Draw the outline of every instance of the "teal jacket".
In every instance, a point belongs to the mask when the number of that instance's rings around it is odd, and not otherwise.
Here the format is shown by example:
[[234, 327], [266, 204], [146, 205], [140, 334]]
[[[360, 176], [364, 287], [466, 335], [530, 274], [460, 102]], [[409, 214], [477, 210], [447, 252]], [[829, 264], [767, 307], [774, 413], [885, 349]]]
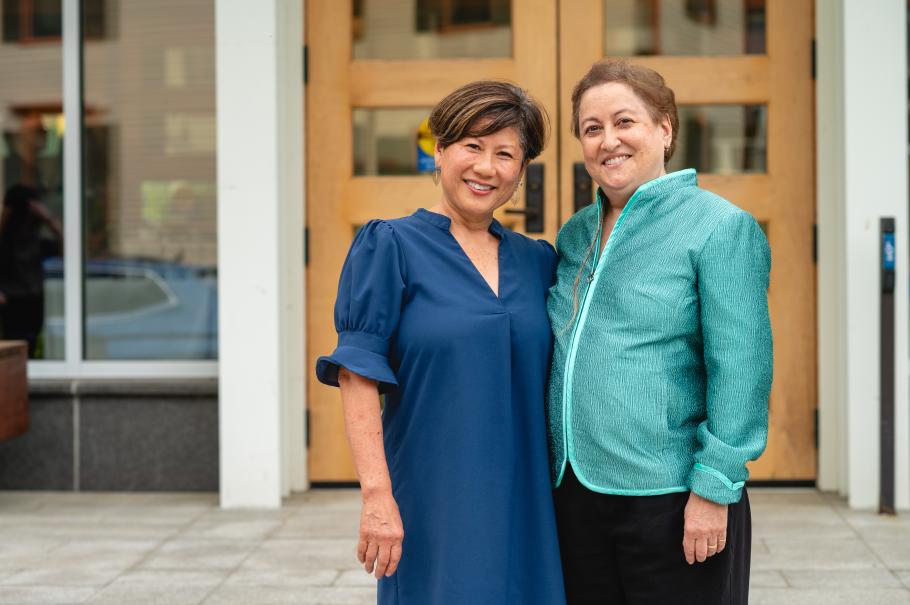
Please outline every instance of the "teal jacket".
[[[699, 188], [694, 169], [667, 174], [641, 186], [625, 206], [601, 255], [597, 245], [584, 262], [592, 241], [599, 240], [603, 194], [599, 190], [597, 202], [578, 212], [563, 226], [556, 241], [559, 258], [556, 284], [550, 289], [548, 308], [555, 339], [548, 400], [548, 414], [553, 482], [559, 486], [568, 460], [581, 483], [597, 492], [624, 495], [653, 495], [689, 491], [721, 504], [737, 502], [748, 474], [745, 464], [763, 452], [767, 438], [768, 404], [772, 375], [772, 341], [767, 300], [771, 255], [764, 232], [750, 215], [716, 195]], [[574, 286], [583, 262], [583, 269], [573, 303]]]

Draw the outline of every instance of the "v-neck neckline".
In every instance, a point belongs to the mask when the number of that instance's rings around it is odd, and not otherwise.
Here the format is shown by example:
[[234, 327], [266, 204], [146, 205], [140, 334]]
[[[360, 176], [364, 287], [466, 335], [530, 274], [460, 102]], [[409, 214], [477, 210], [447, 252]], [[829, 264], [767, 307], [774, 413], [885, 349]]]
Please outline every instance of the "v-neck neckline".
[[463, 259], [467, 261], [474, 273], [484, 285], [486, 289], [497, 301], [502, 302], [503, 245], [504, 237], [504, 229], [494, 217], [487, 231], [498, 239], [497, 256], [497, 282], [495, 290], [477, 266], [451, 231], [451, 219], [445, 215], [420, 208], [414, 214], [444, 231], [455, 245]]

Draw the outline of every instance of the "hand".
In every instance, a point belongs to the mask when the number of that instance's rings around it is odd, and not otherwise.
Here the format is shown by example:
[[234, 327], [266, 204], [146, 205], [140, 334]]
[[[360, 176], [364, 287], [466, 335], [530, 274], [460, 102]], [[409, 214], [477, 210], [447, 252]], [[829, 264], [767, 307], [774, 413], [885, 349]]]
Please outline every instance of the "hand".
[[692, 492], [689, 497], [684, 514], [684, 532], [683, 547], [686, 560], [691, 566], [695, 561], [703, 562], [708, 558], [720, 552], [725, 548], [727, 524], [727, 506], [710, 501]]
[[364, 494], [360, 522], [360, 536], [357, 548], [357, 558], [364, 566], [367, 573], [373, 573], [377, 579], [394, 574], [401, 558], [404, 532], [398, 506], [389, 490], [372, 494]]

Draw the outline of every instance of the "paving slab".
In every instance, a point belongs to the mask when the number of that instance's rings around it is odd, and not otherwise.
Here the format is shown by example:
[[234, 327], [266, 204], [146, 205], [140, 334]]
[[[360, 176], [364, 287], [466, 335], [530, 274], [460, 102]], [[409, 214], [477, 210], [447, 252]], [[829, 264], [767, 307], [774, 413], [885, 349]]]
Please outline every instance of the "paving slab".
[[374, 605], [376, 601], [375, 590], [367, 588], [345, 587], [309, 587], [305, 588], [222, 586], [204, 601], [204, 605], [277, 605]]
[[95, 593], [97, 592], [97, 588], [82, 587], [36, 586], [0, 586], [0, 604], [9, 605], [63, 605], [83, 603]]
[[866, 540], [866, 542], [872, 550], [889, 568], [896, 569], [905, 569], [910, 568], [910, 540], [897, 538], [898, 539], [874, 539]]
[[336, 538], [349, 539], [353, 536], [357, 536], [359, 527], [359, 514], [352, 514], [352, 510], [338, 509], [332, 509], [324, 510], [307, 508], [299, 511], [293, 516], [285, 520], [281, 526], [271, 535], [276, 538]]
[[307, 570], [328, 568], [340, 570], [357, 568], [360, 564], [356, 559], [356, 544], [353, 537], [349, 539], [273, 539], [265, 542], [243, 562], [241, 569], [269, 569], [282, 568], [292, 570]]
[[753, 549], [752, 569], [763, 570], [773, 569], [782, 570], [829, 569], [834, 570], [857, 569], [869, 569], [884, 566], [875, 555], [868, 545], [858, 538], [831, 538], [811, 537], [799, 538], [794, 535], [787, 538], [766, 538], [762, 539], [768, 550], [767, 554]]
[[750, 605], [910, 605], [910, 591], [898, 589], [803, 589], [788, 588], [784, 589], [766, 588], [755, 588], [750, 593]]
[[880, 569], [860, 569], [836, 570], [826, 569], [804, 570], [785, 570], [781, 572], [790, 587], [797, 588], [807, 588], [828, 589], [839, 588], [854, 589], [877, 588], [904, 588], [903, 584], [893, 572], [887, 569]]
[[191, 605], [198, 605], [224, 581], [226, 576], [222, 573], [212, 572], [176, 572], [138, 571], [125, 574], [89, 598], [86, 603], [92, 605]]
[[352, 570], [348, 570], [340, 573], [335, 581], [335, 586], [354, 586], [371, 588], [376, 589], [377, 581], [373, 575], [369, 574], [362, 568]]
[[276, 518], [271, 511], [267, 513], [242, 513], [230, 512], [207, 515], [195, 521], [184, 530], [181, 537], [185, 539], [201, 538], [208, 539], [243, 540], [256, 540], [263, 539], [276, 530], [282, 525], [282, 519]]
[[789, 586], [785, 577], [779, 570], [751, 570], [750, 575], [750, 589], [761, 588], [785, 588]]
[[895, 570], [894, 573], [898, 579], [902, 581], [904, 585], [910, 588], [910, 570]]
[[158, 549], [147, 556], [137, 567], [146, 570], [197, 570], [201, 571], [214, 570], [234, 570], [261, 544], [256, 541], [228, 540], [207, 540], [195, 539], [175, 539], [165, 543]]

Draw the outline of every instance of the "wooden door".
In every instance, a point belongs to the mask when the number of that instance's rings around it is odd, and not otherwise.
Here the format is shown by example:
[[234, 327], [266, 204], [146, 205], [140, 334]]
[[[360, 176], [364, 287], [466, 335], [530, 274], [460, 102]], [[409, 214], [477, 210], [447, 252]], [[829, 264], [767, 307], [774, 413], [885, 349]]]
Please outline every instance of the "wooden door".
[[[580, 146], [569, 131], [572, 88], [593, 62], [610, 52], [629, 50], [651, 56], [629, 56], [629, 60], [652, 68], [663, 75], [674, 92], [681, 111], [681, 130], [677, 156], [692, 147], [708, 105], [721, 114], [742, 110], [750, 115], [751, 127], [764, 131], [764, 138], [751, 132], [752, 144], [742, 154], [764, 155], [764, 161], [719, 161], [695, 146], [694, 160], [703, 160], [709, 171], [699, 170], [699, 185], [721, 195], [752, 214], [765, 229], [772, 251], [772, 269], [769, 299], [774, 340], [774, 378], [770, 407], [770, 428], [767, 450], [750, 468], [752, 480], [810, 480], [816, 477], [815, 412], [817, 406], [815, 269], [813, 260], [814, 186], [814, 88], [812, 78], [813, 3], [809, 0], [713, 0], [692, 3], [673, 0], [575, 0], [559, 4], [560, 55], [561, 217], [564, 222], [573, 212], [573, 166], [582, 160]], [[700, 139], [710, 139], [710, 122], [706, 132]], [[669, 169], [691, 166], [683, 157], [683, 164]], [[723, 33], [724, 20], [733, 26]], [[682, 54], [694, 49], [706, 54]], [[724, 173], [710, 172], [719, 167]]]
[[[312, 372], [317, 356], [331, 352], [337, 340], [333, 327], [333, 308], [340, 269], [356, 228], [374, 218], [391, 218], [409, 215], [419, 208], [434, 206], [440, 196], [429, 175], [394, 174], [408, 171], [403, 148], [416, 143], [420, 121], [442, 97], [464, 83], [489, 77], [517, 82], [542, 103], [555, 123], [556, 109], [556, 5], [550, 0], [495, 0], [488, 2], [389, 0], [307, 1], [306, 22], [309, 70], [306, 123], [308, 259], [307, 282], [307, 342], [309, 433], [309, 475], [311, 481], [348, 481], [356, 479], [344, 434], [339, 392], [316, 382]], [[553, 241], [558, 228], [556, 144], [550, 144], [535, 162], [544, 165], [544, 229], [534, 235]], [[522, 232], [525, 224], [517, 214], [498, 215], [504, 224]], [[397, 128], [406, 135], [394, 137]]]
[[[457, 0], [362, 0], [331, 2], [311, 0], [306, 11], [309, 72], [307, 95], [308, 354], [309, 472], [311, 481], [349, 481], [355, 478], [344, 435], [339, 393], [318, 383], [311, 373], [317, 357], [334, 349], [333, 307], [341, 265], [356, 228], [370, 219], [403, 216], [436, 203], [439, 194], [427, 175], [390, 174], [407, 171], [398, 163], [385, 160], [380, 146], [403, 147], [402, 143], [367, 141], [357, 133], [399, 121], [416, 137], [417, 123], [441, 97], [461, 84], [481, 78], [507, 78], [530, 90], [549, 112], [553, 136], [539, 161], [545, 172], [545, 222], [541, 236], [553, 242], [558, 226], [574, 213], [580, 146], [570, 133], [571, 89], [592, 63], [610, 51], [658, 70], [675, 90], [683, 121], [676, 163], [695, 158], [701, 185], [727, 198], [754, 215], [769, 236], [773, 258], [770, 298], [775, 354], [768, 450], [752, 468], [752, 479], [803, 480], [815, 478], [816, 341], [815, 272], [812, 256], [812, 227], [814, 220], [814, 100], [811, 74], [812, 2], [808, 0], [571, 0], [496, 0], [464, 2], [469, 7], [492, 7], [490, 24], [456, 14]], [[711, 112], [724, 116], [741, 111], [750, 142], [741, 149], [724, 140], [724, 120], [712, 121]], [[513, 215], [501, 216], [505, 224], [523, 231], [523, 222]], [[697, 27], [717, 33], [699, 41]], [[637, 35], [646, 43], [636, 46], [625, 43]], [[502, 43], [503, 23], [508, 23], [509, 41]], [[739, 23], [725, 35], [723, 24]], [[488, 48], [498, 57], [483, 56]]]

